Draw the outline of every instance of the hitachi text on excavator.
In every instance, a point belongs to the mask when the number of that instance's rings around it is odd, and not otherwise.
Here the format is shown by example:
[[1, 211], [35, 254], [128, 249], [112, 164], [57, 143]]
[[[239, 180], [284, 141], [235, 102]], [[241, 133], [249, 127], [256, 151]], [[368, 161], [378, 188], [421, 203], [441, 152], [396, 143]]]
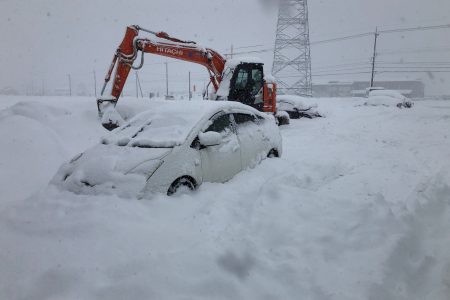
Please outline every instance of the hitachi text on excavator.
[[[101, 95], [97, 100], [98, 111], [102, 120], [102, 124], [106, 129], [111, 130], [121, 125], [123, 120], [115, 108], [123, 89], [128, 76], [131, 69], [137, 70], [142, 68], [144, 64], [144, 53], [149, 53], [195, 63], [202, 65], [208, 70], [212, 91], [207, 98], [211, 100], [222, 100], [237, 101], [252, 106], [260, 111], [276, 114], [276, 84], [270, 76], [265, 76], [263, 63], [255, 59], [237, 59], [227, 60], [213, 49], [200, 47], [194, 41], [186, 41], [172, 37], [164, 32], [155, 32], [136, 25], [127, 26], [125, 35], [114, 55], [112, 62], [106, 75]], [[112, 87], [109, 95], [105, 95], [106, 88], [115, 69]], [[139, 37], [141, 31], [154, 35], [152, 39]], [[138, 64], [134, 63], [139, 59]]]

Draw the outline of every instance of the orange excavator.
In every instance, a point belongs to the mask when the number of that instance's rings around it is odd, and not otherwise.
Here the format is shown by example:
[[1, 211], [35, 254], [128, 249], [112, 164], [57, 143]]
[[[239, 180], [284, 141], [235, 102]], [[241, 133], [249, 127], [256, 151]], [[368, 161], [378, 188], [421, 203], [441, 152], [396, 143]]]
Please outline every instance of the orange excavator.
[[[195, 63], [205, 66], [209, 74], [212, 91], [208, 98], [212, 100], [223, 100], [238, 101], [251, 106], [261, 111], [274, 114], [276, 110], [276, 85], [273, 79], [264, 75], [263, 63], [255, 59], [235, 59], [227, 60], [213, 49], [200, 47], [194, 41], [185, 41], [170, 36], [164, 32], [155, 32], [136, 25], [127, 26], [125, 35], [113, 58], [105, 79], [100, 98], [97, 99], [98, 112], [102, 120], [102, 124], [106, 129], [111, 130], [121, 125], [123, 120], [115, 108], [131, 69], [137, 70], [143, 67], [144, 61], [144, 53], [149, 53]], [[106, 87], [115, 68], [115, 72], [110, 95], [104, 96]], [[152, 39], [139, 37], [140, 31], [155, 35]], [[139, 59], [138, 64], [134, 62]]]

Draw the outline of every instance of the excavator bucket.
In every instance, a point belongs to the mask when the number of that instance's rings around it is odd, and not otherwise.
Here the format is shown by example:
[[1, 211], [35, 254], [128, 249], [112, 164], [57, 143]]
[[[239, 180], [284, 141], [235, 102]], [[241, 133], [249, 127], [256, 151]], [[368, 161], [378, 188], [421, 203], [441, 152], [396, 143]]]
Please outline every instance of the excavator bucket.
[[[97, 99], [97, 105], [98, 111], [103, 127], [110, 131], [122, 125], [124, 121], [115, 108], [116, 104], [124, 86], [127, 78], [131, 69], [131, 65], [135, 57], [131, 58], [131, 63], [127, 60], [129, 56], [134, 54], [134, 40], [138, 34], [138, 30], [135, 25], [127, 27], [125, 36], [122, 42], [114, 56], [106, 75], [100, 98]], [[104, 97], [103, 95], [108, 82], [111, 78], [114, 69], [115, 69], [114, 82], [112, 86], [111, 95]]]
[[120, 126], [124, 123], [123, 119], [117, 111], [115, 107], [118, 99], [112, 98], [98, 98], [97, 101], [97, 105], [99, 116], [101, 120], [102, 126], [106, 129], [110, 131]]

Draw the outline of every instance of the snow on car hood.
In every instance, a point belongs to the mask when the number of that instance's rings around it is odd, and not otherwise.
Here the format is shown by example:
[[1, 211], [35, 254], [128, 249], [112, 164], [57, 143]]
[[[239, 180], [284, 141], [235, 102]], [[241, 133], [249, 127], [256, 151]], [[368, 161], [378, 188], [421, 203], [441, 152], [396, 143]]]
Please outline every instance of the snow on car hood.
[[61, 166], [51, 183], [61, 188], [75, 193], [90, 194], [109, 194], [113, 193], [125, 197], [137, 197], [139, 193], [145, 186], [147, 180], [156, 170], [162, 163], [161, 159], [167, 155], [172, 149], [162, 148], [154, 148], [150, 149], [126, 147], [119, 147], [115, 145], [101, 145], [96, 146], [77, 156], [68, 163]]

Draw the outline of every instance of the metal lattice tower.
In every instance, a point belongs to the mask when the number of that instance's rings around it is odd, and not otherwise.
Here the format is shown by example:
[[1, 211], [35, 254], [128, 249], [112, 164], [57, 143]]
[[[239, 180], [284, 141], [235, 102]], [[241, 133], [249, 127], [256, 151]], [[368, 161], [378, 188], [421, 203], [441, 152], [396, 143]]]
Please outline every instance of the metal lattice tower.
[[278, 84], [278, 89], [280, 94], [291, 94], [305, 96], [312, 96], [311, 63], [310, 52], [309, 29], [307, 0], [280, 0], [277, 28], [272, 73], [276, 77]]

